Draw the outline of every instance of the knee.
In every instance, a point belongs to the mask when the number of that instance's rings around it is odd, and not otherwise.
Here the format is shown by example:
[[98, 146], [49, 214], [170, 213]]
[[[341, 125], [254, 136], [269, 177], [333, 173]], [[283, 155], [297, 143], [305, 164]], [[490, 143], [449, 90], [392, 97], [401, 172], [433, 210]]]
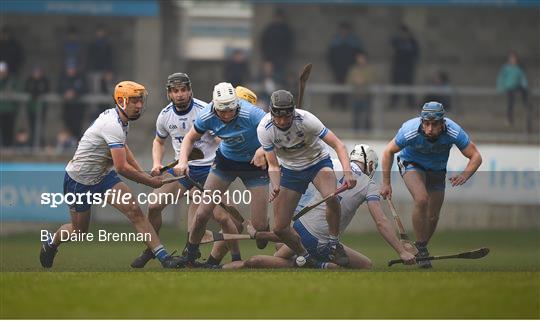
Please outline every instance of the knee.
[[250, 258], [244, 262], [244, 267], [249, 268], [254, 268], [260, 266], [261, 262], [261, 260], [259, 257], [255, 256]]
[[162, 205], [158, 204], [150, 204], [148, 207], [148, 214], [149, 218], [153, 218], [161, 216], [162, 211], [164, 207]]
[[428, 203], [428, 196], [426, 195], [421, 195], [419, 196], [414, 198], [414, 200], [415, 206], [423, 210], [426, 209], [427, 209]]
[[137, 223], [143, 220], [144, 220], [144, 216], [142, 212], [142, 211], [138, 205], [131, 205], [126, 211], [125, 213], [129, 220], [133, 223]]

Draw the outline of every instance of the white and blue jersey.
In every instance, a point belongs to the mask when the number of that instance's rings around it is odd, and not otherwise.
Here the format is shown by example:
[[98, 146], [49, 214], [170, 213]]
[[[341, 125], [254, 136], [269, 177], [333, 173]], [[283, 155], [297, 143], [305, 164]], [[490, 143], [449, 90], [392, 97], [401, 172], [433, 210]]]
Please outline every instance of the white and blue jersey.
[[421, 118], [419, 117], [405, 122], [399, 130], [395, 137], [395, 141], [397, 145], [401, 150], [399, 156], [401, 161], [408, 162], [413, 162], [423, 167], [424, 170], [437, 171], [445, 171], [449, 156], [450, 150], [454, 144], [461, 150], [465, 149], [469, 145], [470, 141], [468, 134], [455, 122], [448, 118], [445, 118], [445, 125], [442, 134], [438, 137], [436, 141], [430, 142], [423, 132], [421, 126]]
[[113, 165], [111, 150], [112, 149], [125, 147], [129, 127], [129, 123], [123, 123], [116, 108], [104, 110], [85, 132], [78, 145], [77, 149], [73, 158], [66, 167], [66, 171], [72, 179], [80, 184], [89, 185], [94, 185], [99, 183], [111, 172]]
[[[156, 135], [161, 138], [164, 139], [170, 136], [172, 141], [172, 145], [175, 151], [176, 158], [179, 157], [182, 141], [192, 127], [195, 120], [203, 111], [208, 104], [194, 97], [185, 111], [178, 111], [173, 105], [171, 101], [161, 112], [158, 117], [156, 123]], [[189, 166], [210, 166], [213, 162], [218, 145], [214, 136], [208, 131], [201, 138], [195, 142], [194, 146], [203, 152], [203, 159], [189, 161]]]
[[264, 111], [244, 100], [239, 99], [239, 109], [237, 117], [229, 123], [225, 123], [219, 119], [213, 108], [212, 102], [202, 110], [194, 123], [194, 128], [199, 134], [203, 134], [208, 131], [211, 131], [222, 140], [219, 146], [219, 150], [224, 157], [228, 159], [240, 162], [250, 162], [254, 156], [257, 149], [261, 146], [257, 137], [257, 127], [260, 121], [265, 115]]

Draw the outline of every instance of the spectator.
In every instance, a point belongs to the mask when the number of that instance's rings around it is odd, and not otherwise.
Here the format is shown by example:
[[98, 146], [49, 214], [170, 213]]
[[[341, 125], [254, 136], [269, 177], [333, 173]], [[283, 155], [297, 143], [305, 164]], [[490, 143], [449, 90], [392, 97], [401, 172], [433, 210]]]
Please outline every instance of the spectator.
[[235, 87], [239, 85], [245, 85], [247, 79], [249, 79], [250, 72], [249, 67], [247, 60], [246, 55], [243, 50], [237, 49], [233, 51], [233, 52], [229, 60], [226, 62], [224, 70], [224, 77], [226, 81], [231, 83]]
[[84, 105], [79, 100], [81, 96], [86, 92], [86, 84], [83, 77], [79, 73], [76, 65], [72, 64], [67, 64], [65, 72], [60, 79], [59, 88], [59, 92], [63, 99], [63, 106], [62, 115], [65, 127], [70, 131], [70, 133], [78, 139], [81, 137], [82, 123], [85, 110]]
[[14, 38], [12, 28], [6, 25], [0, 31], [0, 61], [4, 61], [8, 65], [10, 70], [9, 72], [12, 78], [18, 78], [22, 66], [24, 61], [25, 55], [23, 48], [18, 41]]
[[[13, 145], [15, 123], [18, 109], [17, 102], [6, 100], [0, 100], [0, 124], [1, 132], [0, 141], [2, 147], [8, 147]], [[18, 89], [17, 83], [15, 78], [11, 76], [8, 64], [4, 61], [0, 61], [0, 91], [2, 94], [16, 92]]]
[[63, 153], [68, 152], [72, 152], [77, 146], [77, 139], [66, 129], [62, 129], [57, 133], [56, 142], [56, 152], [60, 154]]
[[30, 132], [31, 142], [35, 141], [35, 135], [40, 136], [40, 144], [43, 143], [43, 132], [36, 132], [36, 124], [38, 109], [41, 108], [41, 120], [40, 124], [41, 130], [43, 130], [47, 112], [47, 104], [44, 102], [40, 102], [39, 99], [42, 95], [48, 93], [50, 89], [49, 79], [45, 76], [42, 68], [36, 65], [33, 68], [30, 76], [26, 79], [24, 88], [25, 92], [30, 93], [30, 100], [27, 105], [28, 119], [30, 126]]
[[[349, 70], [355, 63], [356, 55], [364, 50], [358, 36], [354, 33], [350, 24], [346, 22], [340, 22], [337, 33], [335, 34], [328, 47], [327, 58], [328, 63], [333, 74], [334, 79], [337, 84], [344, 84]], [[335, 94], [330, 97], [330, 103], [333, 107], [336, 105], [345, 108], [347, 104], [347, 99], [345, 94]]]
[[294, 41], [294, 35], [286, 20], [286, 13], [281, 9], [276, 9], [274, 12], [272, 21], [263, 31], [261, 39], [261, 49], [263, 61], [268, 61], [272, 63], [275, 72], [280, 78], [287, 74], [287, 66], [289, 61], [292, 56]]
[[[117, 81], [114, 76], [113, 72], [109, 70], [110, 71], [105, 71], [102, 75], [101, 79], [99, 81], [99, 94], [111, 97], [113, 96], [113, 91], [117, 83]], [[103, 103], [96, 107], [98, 109], [93, 111], [92, 119], [96, 119], [101, 113], [107, 109], [111, 108], [110, 103]]]
[[353, 97], [353, 126], [355, 130], [361, 129], [369, 130], [371, 127], [371, 96], [367, 91], [368, 87], [374, 83], [375, 79], [375, 74], [371, 66], [368, 62], [368, 56], [364, 53], [358, 53], [356, 56], [356, 64], [352, 66], [348, 73], [346, 83], [355, 87], [356, 92]]
[[74, 26], [70, 26], [67, 31], [66, 38], [62, 44], [63, 62], [63, 66], [69, 65], [82, 66], [83, 59], [82, 57], [83, 53], [82, 50], [82, 46], [79, 35], [78, 31]]
[[[395, 85], [414, 85], [414, 80], [415, 72], [420, 53], [419, 45], [411, 31], [405, 24], [400, 24], [398, 33], [391, 37], [390, 41], [393, 51], [393, 56], [391, 68], [391, 82]], [[416, 108], [415, 102], [415, 98], [413, 94], [407, 94], [407, 101], [410, 108]], [[391, 106], [395, 106], [398, 102], [399, 96], [395, 93], [391, 98]]]
[[258, 82], [260, 83], [262, 88], [261, 92], [258, 96], [258, 105], [262, 107], [265, 112], [269, 112], [268, 108], [270, 101], [270, 97], [272, 93], [282, 87], [284, 82], [274, 71], [273, 65], [270, 61], [263, 62], [261, 73], [258, 78]]
[[109, 71], [113, 71], [113, 60], [114, 52], [106, 30], [104, 26], [101, 25], [96, 28], [94, 40], [89, 44], [87, 52], [88, 62], [88, 70], [90, 71], [90, 75], [92, 88], [92, 92], [97, 93], [101, 91], [100, 82], [103, 77], [105, 72]]
[[429, 81], [429, 86], [430, 86], [439, 90], [447, 91], [449, 93], [439, 93], [441, 92], [433, 93], [428, 93], [424, 98], [424, 104], [431, 101], [435, 101], [441, 103], [444, 107], [446, 111], [450, 111], [451, 107], [450, 83], [449, 78], [446, 72], [441, 70], [437, 70], [431, 77]]
[[[508, 55], [507, 61], [500, 69], [497, 79], [497, 89], [502, 92], [505, 92], [507, 96], [507, 121], [508, 125], [513, 125], [514, 119], [513, 113], [515, 97], [520, 92], [523, 103], [527, 109], [528, 114], [527, 118], [533, 118], [531, 113], [532, 107], [528, 101], [528, 83], [526, 75], [522, 67], [520, 66], [516, 52], [511, 51]], [[532, 129], [531, 119], [529, 119], [527, 123], [527, 129], [529, 133]]]
[[29, 150], [31, 146], [30, 135], [29, 131], [25, 129], [21, 129], [19, 130], [18, 130], [15, 136], [15, 140], [14, 147], [20, 150]]

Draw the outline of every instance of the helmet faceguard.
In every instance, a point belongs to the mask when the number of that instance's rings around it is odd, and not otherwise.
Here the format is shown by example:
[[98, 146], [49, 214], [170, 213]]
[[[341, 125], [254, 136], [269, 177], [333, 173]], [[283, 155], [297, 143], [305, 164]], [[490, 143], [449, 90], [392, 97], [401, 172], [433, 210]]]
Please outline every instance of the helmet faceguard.
[[378, 166], [378, 157], [375, 151], [369, 145], [363, 144], [357, 144], [353, 149], [350, 154], [350, 161], [356, 161], [360, 162], [364, 164], [363, 172], [372, 179]]
[[[167, 95], [168, 100], [171, 101], [176, 108], [181, 111], [186, 110], [190, 105], [193, 98], [193, 94], [191, 86], [191, 82], [189, 76], [185, 73], [174, 73], [169, 75], [167, 79], [166, 85]], [[170, 94], [171, 89], [177, 87], [181, 87], [185, 86], [191, 91], [190, 96], [187, 100], [180, 103], [176, 105]]]
[[295, 108], [293, 96], [291, 93], [285, 90], [278, 90], [273, 92], [270, 98], [270, 104], [269, 108], [272, 116], [272, 121], [277, 128], [284, 131], [289, 129], [292, 124]]
[[[144, 86], [135, 82], [131, 81], [122, 81], [116, 85], [114, 92], [114, 99], [116, 104], [119, 108], [120, 112], [129, 120], [136, 120], [144, 113], [146, 105], [146, 101], [148, 94]], [[134, 115], [129, 116], [131, 110], [128, 110], [129, 103], [134, 99], [142, 99], [142, 107], [140, 111]]]
[[444, 118], [445, 114], [445, 110], [442, 104], [437, 102], [432, 101], [424, 104], [420, 116], [422, 120], [441, 120]]
[[256, 105], [258, 99], [255, 93], [249, 89], [245, 87], [241, 86], [236, 86], [235, 90], [237, 97], [245, 100], [254, 105]]

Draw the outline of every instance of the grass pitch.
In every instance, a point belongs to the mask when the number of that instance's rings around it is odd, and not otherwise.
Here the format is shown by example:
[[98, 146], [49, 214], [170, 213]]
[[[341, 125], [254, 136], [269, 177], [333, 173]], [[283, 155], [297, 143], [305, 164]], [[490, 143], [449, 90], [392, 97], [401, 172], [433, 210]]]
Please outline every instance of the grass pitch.
[[[199, 271], [193, 270], [163, 271], [155, 260], [141, 272], [133, 272], [128, 265], [144, 248], [140, 243], [72, 243], [62, 245], [53, 269], [45, 272], [39, 265], [39, 232], [12, 235], [0, 238], [1, 267], [0, 318], [207, 318], [274, 319], [317, 318], [321, 319], [368, 318], [540, 318], [540, 233], [536, 230], [524, 232], [495, 231], [487, 232], [438, 232], [429, 247], [433, 255], [448, 254], [485, 246], [492, 250], [488, 256], [479, 260], [457, 260], [435, 261], [433, 271], [424, 271], [411, 267], [400, 266], [386, 267], [386, 260], [397, 257], [377, 233], [345, 235], [344, 242], [370, 257], [376, 263], [372, 272], [360, 271], [263, 270], [251, 271]], [[171, 229], [165, 229], [161, 234], [169, 249], [181, 248], [185, 235]], [[271, 244], [263, 251], [256, 250], [253, 241], [241, 242], [243, 257], [263, 253], [272, 254]], [[107, 226], [108, 231], [132, 231], [127, 227]], [[209, 252], [210, 246], [202, 246], [204, 256]]]

